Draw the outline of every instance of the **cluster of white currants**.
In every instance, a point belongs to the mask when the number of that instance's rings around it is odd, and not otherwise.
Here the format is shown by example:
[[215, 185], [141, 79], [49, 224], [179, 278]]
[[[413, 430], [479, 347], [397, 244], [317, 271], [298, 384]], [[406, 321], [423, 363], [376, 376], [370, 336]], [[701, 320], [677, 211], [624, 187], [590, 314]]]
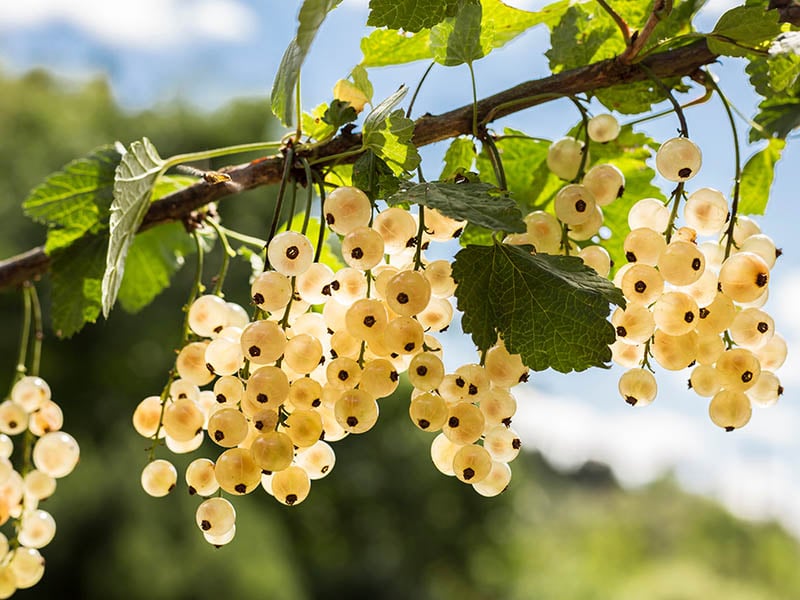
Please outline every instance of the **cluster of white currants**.
[[[420, 228], [419, 217], [399, 208], [387, 208], [374, 215], [371, 201], [355, 187], [339, 187], [326, 198], [323, 208], [327, 226], [341, 237], [341, 251], [346, 266], [336, 271], [315, 259], [311, 241], [303, 234], [289, 230], [272, 237], [267, 248], [268, 269], [254, 278], [250, 289], [258, 317], [251, 322], [243, 309], [215, 295], [199, 296], [189, 308], [188, 325], [198, 339], [190, 342], [177, 354], [175, 379], [165, 395], [145, 398], [134, 411], [133, 423], [140, 435], [157, 440], [160, 436], [174, 453], [198, 450], [206, 436], [223, 449], [216, 459], [198, 458], [189, 465], [185, 475], [189, 491], [208, 498], [220, 490], [232, 495], [250, 494], [258, 485], [285, 505], [299, 505], [309, 494], [311, 481], [328, 475], [336, 459], [330, 443], [371, 430], [379, 416], [379, 401], [396, 390], [400, 374], [411, 367], [416, 393], [410, 409], [415, 425], [430, 432], [444, 428], [445, 440], [434, 444], [434, 459], [438, 467], [471, 483], [485, 496], [501, 492], [511, 475], [505, 463], [515, 457], [520, 443], [508, 426], [516, 404], [507, 389], [526, 372], [517, 356], [512, 360], [501, 346], [489, 353], [494, 368], [469, 365], [455, 374], [444, 376], [440, 344], [432, 334], [447, 329], [453, 316], [452, 296], [456, 287], [448, 260], [425, 260], [424, 249], [430, 241], [445, 241], [457, 236], [465, 224], [425, 208]], [[236, 515], [232, 503], [221, 496], [206, 499], [197, 510], [197, 523], [209, 543], [222, 546], [234, 537]], [[142, 473], [142, 486], [152, 496], [164, 496], [176, 485], [178, 473], [169, 460], [150, 461]], [[465, 449], [445, 463], [444, 449]]]
[[656, 155], [656, 169], [665, 179], [681, 184], [672, 198], [676, 208], [682, 202], [684, 227], [675, 226], [676, 211], [652, 197], [633, 204], [627, 217], [630, 231], [623, 244], [628, 263], [620, 268], [613, 279], [628, 301], [625, 309], [618, 308], [611, 317], [618, 339], [612, 347], [614, 361], [630, 369], [619, 380], [620, 395], [631, 405], [644, 406], [656, 399], [657, 385], [649, 360], [651, 356], [665, 370], [678, 371], [693, 366], [689, 385], [699, 396], [711, 398], [709, 409], [711, 421], [728, 431], [744, 426], [751, 418], [751, 405], [768, 406], [774, 404], [783, 390], [774, 371], [784, 363], [787, 343], [775, 331], [773, 319], [762, 308], [767, 299], [770, 271], [780, 252], [752, 219], [738, 215], [731, 228], [729, 205], [721, 191], [704, 187], [690, 192], [685, 199], [682, 184], [692, 178], [701, 166], [701, 150], [688, 138], [678, 136], [662, 144]]
[[[611, 259], [606, 249], [595, 241], [604, 221], [603, 209], [623, 194], [625, 186], [624, 174], [615, 166], [608, 163], [599, 163], [588, 170], [578, 183], [570, 183], [561, 188], [555, 197], [553, 207], [554, 215], [542, 210], [533, 211], [525, 217], [527, 232], [509, 235], [505, 242], [515, 244], [531, 244], [539, 253], [577, 255], [602, 276], [608, 276], [611, 268]], [[576, 181], [582, 165], [589, 164], [589, 151], [581, 141], [568, 136], [553, 143], [548, 150], [547, 165], [553, 173], [568, 181]], [[588, 121], [588, 133], [592, 141], [602, 143], [616, 139], [621, 127], [612, 115], [602, 114], [594, 117]]]
[[[55, 535], [56, 524], [52, 515], [39, 507], [39, 503], [52, 495], [56, 487], [56, 479], [70, 475], [79, 460], [79, 448], [75, 439], [61, 429], [64, 420], [61, 408], [52, 400], [50, 386], [39, 376], [24, 376], [13, 385], [10, 398], [0, 403], [0, 525], [13, 521], [15, 534], [11, 539], [0, 532], [0, 598], [8, 598], [18, 590], [32, 587], [43, 577], [45, 562], [39, 550], [51, 542]], [[18, 469], [11, 461], [15, 448], [19, 452]], [[17, 443], [11, 436], [21, 436]]]
[[498, 495], [505, 490], [511, 480], [511, 470], [508, 463], [516, 458], [520, 450], [521, 442], [516, 432], [509, 426], [518, 406], [510, 388], [528, 379], [528, 370], [517, 354], [510, 354], [501, 341], [486, 352], [483, 366], [476, 364], [466, 364], [447, 374], [437, 353], [428, 351], [416, 354], [408, 367], [408, 375], [414, 389], [409, 410], [410, 418], [419, 429], [433, 433], [441, 431], [431, 444], [431, 457], [436, 468], [446, 475], [456, 477], [461, 481], [471, 485], [477, 493], [489, 497]]

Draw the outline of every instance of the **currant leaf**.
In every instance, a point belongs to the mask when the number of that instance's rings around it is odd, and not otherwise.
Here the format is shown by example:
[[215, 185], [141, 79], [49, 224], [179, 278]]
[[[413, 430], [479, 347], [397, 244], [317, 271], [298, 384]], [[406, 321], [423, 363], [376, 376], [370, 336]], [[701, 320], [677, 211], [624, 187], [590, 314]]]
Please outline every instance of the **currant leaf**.
[[68, 249], [62, 248], [53, 252], [51, 266], [52, 291], [51, 296], [51, 316], [53, 329], [59, 337], [68, 338], [82, 329], [85, 324], [95, 322], [102, 309], [101, 290], [105, 261], [107, 240], [105, 236], [88, 234], [73, 242]]
[[146, 137], [132, 143], [116, 169], [114, 181], [113, 200], [110, 209], [109, 230], [109, 240], [105, 271], [102, 280], [102, 301], [103, 313], [107, 317], [114, 304], [122, 281], [127, 253], [135, 235], [149, 207], [153, 185], [164, 169], [166, 164], [159, 156], [155, 147]]
[[766, 10], [759, 6], [738, 6], [724, 13], [720, 18], [712, 31], [708, 36], [708, 48], [716, 54], [732, 56], [749, 56], [755, 51], [766, 49], [775, 37], [781, 33], [781, 25], [778, 20], [779, 15], [777, 10]]
[[338, 6], [342, 0], [304, 0], [298, 16], [298, 27], [296, 35], [289, 45], [284, 53], [274, 80], [271, 92], [271, 106], [273, 113], [285, 126], [289, 126], [294, 120], [294, 94], [301, 67], [319, 28], [329, 12]]
[[433, 26], [448, 17], [454, 15], [461, 0], [369, 0], [370, 13], [366, 24], [376, 27], [387, 27], [391, 29], [408, 31], [413, 33]]
[[471, 138], [465, 137], [457, 137], [451, 142], [444, 156], [444, 166], [439, 180], [447, 180], [453, 177], [457, 172], [468, 171], [471, 169], [476, 157], [476, 151], [474, 143]]
[[539, 371], [552, 368], [560, 372], [581, 371], [593, 366], [605, 367], [612, 356], [608, 345], [614, 342], [615, 334], [612, 326], [607, 320], [611, 304], [625, 306], [624, 296], [607, 280], [600, 277], [577, 257], [530, 254], [530, 247], [495, 244], [491, 246], [468, 246], [457, 253], [453, 267], [453, 277], [459, 283], [455, 293], [462, 315], [462, 330], [470, 334], [478, 349], [486, 350], [494, 344], [500, 334], [510, 352], [521, 354], [523, 362], [531, 369]]
[[23, 203], [24, 213], [37, 222], [46, 224], [49, 228], [45, 251], [49, 254], [66, 247], [92, 229], [102, 226], [107, 219], [112, 199], [115, 170], [122, 156], [121, 152], [114, 146], [102, 146], [86, 156], [69, 163], [60, 171], [54, 173], [32, 191]]
[[430, 45], [436, 61], [446, 66], [455, 66], [466, 63], [470, 63], [486, 55], [492, 48], [492, 43], [491, 25], [482, 23], [482, 8], [480, 2], [471, 1], [462, 5], [457, 14], [442, 21], [431, 29]]
[[764, 215], [769, 197], [770, 190], [774, 177], [774, 171], [776, 163], [781, 157], [782, 151], [786, 144], [785, 140], [778, 138], [771, 138], [767, 146], [753, 155], [746, 163], [742, 171], [741, 178], [739, 208], [739, 213], [747, 215], [753, 214]]
[[460, 183], [430, 182], [415, 185], [388, 198], [387, 203], [391, 205], [411, 203], [437, 209], [440, 213], [457, 220], [466, 220], [473, 224], [495, 230], [510, 232], [524, 232], [526, 228], [519, 208], [513, 200], [491, 184], [483, 183]]

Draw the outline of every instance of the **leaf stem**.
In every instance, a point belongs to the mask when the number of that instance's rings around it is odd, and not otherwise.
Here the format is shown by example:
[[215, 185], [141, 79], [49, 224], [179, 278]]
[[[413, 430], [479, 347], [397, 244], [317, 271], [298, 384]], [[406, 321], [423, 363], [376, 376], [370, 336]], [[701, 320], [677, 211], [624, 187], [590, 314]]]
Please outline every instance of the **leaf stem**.
[[406, 111], [406, 118], [411, 118], [412, 110], [422, 86], [427, 77], [436, 63], [433, 60], [428, 66], [419, 81], [414, 91], [410, 100], [409, 105]]
[[423, 238], [425, 230], [425, 218], [424, 220], [425, 207], [420, 204], [419, 207], [418, 219], [419, 223], [416, 239], [416, 245], [414, 257], [414, 271], [423, 269], [421, 257], [423, 242]]
[[[624, 123], [622, 126], [627, 127], [654, 120], [671, 114], [675, 112], [674, 108], [670, 108], [647, 116]], [[701, 96], [689, 102], [682, 104], [681, 107], [683, 110], [706, 102], [712, 97], [712, 91], [707, 88], [706, 89], [705, 93]]]
[[282, 141], [270, 141], [268, 142], [259, 142], [243, 144], [189, 153], [180, 154], [170, 157], [165, 160], [165, 170], [170, 167], [183, 163], [242, 153], [261, 151], [281, 147]]
[[474, 138], [478, 138], [478, 102], [476, 80], [472, 60], [467, 63], [469, 69], [472, 89], [473, 104], [472, 102], [473, 109], [472, 114], [472, 134]]
[[506, 109], [514, 107], [518, 105], [527, 105], [531, 100], [544, 99], [553, 99], [565, 97], [563, 93], [543, 93], [522, 97], [495, 105], [480, 122], [480, 124], [487, 124], [493, 121], [496, 114]]
[[668, 245], [670, 243], [672, 235], [675, 229], [675, 225], [674, 224], [677, 218], [678, 210], [683, 193], [684, 187], [684, 182], [679, 182], [675, 189], [672, 191], [671, 198], [673, 203], [667, 227], [664, 233], [665, 239]]
[[297, 182], [296, 180], [291, 183], [293, 183], [292, 188], [289, 208], [288, 215], [286, 221], [286, 231], [290, 231], [296, 208], [297, 190]]
[[340, 159], [349, 158], [349, 157], [358, 155], [364, 152], [367, 149], [363, 146], [359, 148], [338, 153], [311, 160], [309, 164], [312, 166], [319, 164], [332, 163]]

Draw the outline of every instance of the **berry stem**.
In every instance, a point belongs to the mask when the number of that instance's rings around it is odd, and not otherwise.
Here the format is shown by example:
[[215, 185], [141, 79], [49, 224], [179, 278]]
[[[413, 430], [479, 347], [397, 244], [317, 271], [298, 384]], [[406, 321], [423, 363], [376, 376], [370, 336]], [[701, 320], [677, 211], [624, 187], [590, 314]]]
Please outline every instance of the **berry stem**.
[[318, 178], [317, 184], [318, 186], [318, 192], [320, 199], [320, 219], [319, 232], [315, 251], [314, 262], [319, 262], [321, 257], [324, 242], [326, 235], [326, 220], [324, 212], [324, 206], [326, 194], [325, 195], [324, 179]]
[[673, 203], [667, 226], [664, 234], [666, 243], [669, 244], [673, 233], [675, 229], [675, 224], [678, 214], [678, 210], [683, 193], [684, 187], [684, 182], [680, 182], [673, 191], [671, 195], [671, 199]]
[[[20, 339], [17, 362], [14, 375], [12, 379], [11, 386], [13, 389], [14, 384], [26, 373], [26, 363], [32, 315], [31, 298], [26, 289], [32, 285], [28, 280], [23, 283], [22, 293], [24, 310], [23, 311], [23, 323], [20, 335]], [[11, 389], [8, 394], [10, 398]]]
[[293, 180], [292, 184], [290, 201], [288, 215], [286, 221], [285, 227], [285, 231], [289, 231], [292, 226], [292, 222], [295, 214], [297, 195], [297, 182]]
[[585, 107], [574, 96], [569, 96], [569, 99], [573, 102], [580, 112], [582, 121], [581, 127], [583, 131], [584, 142], [581, 151], [581, 160], [578, 171], [573, 183], [579, 183], [583, 178], [587, 161], [590, 141], [588, 130], [589, 115]]
[[[184, 308], [185, 314], [181, 336], [180, 347], [182, 348], [188, 340], [190, 335], [189, 316], [189, 310], [193, 302], [202, 292], [203, 288], [202, 279], [204, 260], [204, 252], [200, 236], [196, 229], [191, 232], [195, 242], [197, 258], [196, 261], [196, 270], [194, 282], [187, 302]], [[156, 430], [152, 437], [153, 442], [147, 450], [148, 454], [148, 463], [155, 459], [155, 451], [159, 443], [159, 435], [163, 424], [163, 420], [167, 401], [169, 397], [170, 386], [177, 377], [177, 371], [174, 364], [168, 374], [166, 382], [160, 395], [161, 410], [158, 425]]]
[[35, 286], [32, 284], [27, 287], [27, 292], [30, 297], [32, 309], [33, 335], [33, 352], [30, 373], [34, 376], [38, 376], [40, 367], [42, 342], [44, 336], [43, 331], [41, 306]]
[[494, 171], [495, 177], [498, 183], [498, 187], [503, 190], [507, 190], [507, 181], [504, 168], [500, 154], [496, 146], [494, 139], [484, 130], [482, 137], [480, 138], [483, 143], [486, 150]]
[[425, 209], [423, 205], [419, 205], [419, 212], [418, 216], [419, 224], [416, 239], [416, 245], [414, 259], [414, 271], [423, 269], [421, 257], [423, 241], [423, 237], [425, 230], [425, 224], [424, 215]]
[[301, 163], [304, 169], [306, 180], [306, 186], [307, 192], [304, 218], [301, 229], [301, 233], [305, 235], [307, 231], [310, 219], [313, 201], [313, 174], [307, 159], [305, 157], [301, 157]]
[[213, 218], [206, 217], [205, 222], [215, 230], [217, 234], [223, 249], [222, 265], [216, 278], [216, 282], [212, 293], [221, 297], [223, 296], [222, 290], [229, 266], [230, 262], [230, 258], [236, 256], [236, 253], [230, 245], [225, 232]]
[[[277, 197], [274, 211], [269, 233], [267, 237], [267, 244], [271, 241], [276, 234], [281, 213], [287, 185], [291, 175], [291, 170], [294, 159], [294, 148], [290, 143], [287, 147], [284, 163], [284, 168]], [[264, 266], [264, 271], [269, 270], [270, 265], [268, 255], [265, 255]]]
[[741, 158], [738, 134], [732, 110], [728, 100], [715, 81], [712, 75], [707, 72], [707, 80], [709, 85], [716, 92], [722, 103], [727, 115], [731, 129], [734, 145], [734, 155], [735, 165], [734, 184], [730, 214], [727, 228], [724, 234], [726, 238], [724, 258], [727, 259], [730, 255], [733, 244], [733, 233], [736, 222], [738, 210], [740, 192], [741, 174]]
[[639, 66], [658, 87], [660, 87], [672, 105], [680, 123], [679, 135], [682, 137], [689, 137], [688, 125], [681, 106], [673, 95], [672, 90], [663, 83], [648, 66], [643, 63], [638, 63]]

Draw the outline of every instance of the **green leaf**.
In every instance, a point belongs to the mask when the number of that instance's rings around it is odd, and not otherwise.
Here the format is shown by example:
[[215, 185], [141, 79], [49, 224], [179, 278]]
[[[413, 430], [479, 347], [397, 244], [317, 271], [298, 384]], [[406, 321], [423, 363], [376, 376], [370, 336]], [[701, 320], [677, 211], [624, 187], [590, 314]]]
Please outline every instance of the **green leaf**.
[[[660, 86], [656, 86], [651, 80], [642, 81], [608, 87], [596, 91], [595, 96], [607, 109], [626, 114], [639, 114], [649, 110], [652, 105], [662, 101], [667, 98]], [[672, 83], [665, 83], [669, 88]]]
[[311, 113], [304, 112], [302, 116], [302, 131], [311, 138], [319, 141], [324, 140], [332, 136], [337, 131], [334, 127], [324, 120], [324, 116], [328, 109], [327, 103], [322, 103], [313, 109]]
[[759, 112], [753, 120], [764, 130], [751, 129], [749, 138], [751, 142], [755, 141], [763, 137], [768, 138], [775, 136], [785, 139], [795, 128], [800, 127], [800, 96], [778, 95], [773, 98], [769, 98], [759, 103]]
[[64, 248], [89, 231], [96, 227], [107, 219], [112, 198], [115, 170], [122, 156], [119, 150], [113, 146], [105, 146], [95, 150], [88, 155], [67, 164], [62, 170], [52, 174], [40, 185], [33, 190], [23, 203], [24, 213], [37, 222], [46, 224], [49, 228], [45, 251], [49, 254], [60, 248]]
[[101, 283], [104, 271], [106, 251], [106, 237], [102, 235], [93, 235], [89, 234], [75, 241], [69, 248], [57, 250], [52, 254], [51, 271], [52, 290], [51, 297], [51, 316], [53, 329], [58, 337], [70, 337], [82, 329], [85, 324], [95, 322], [101, 311]]
[[356, 161], [353, 166], [352, 184], [366, 193], [371, 200], [383, 199], [397, 192], [402, 182], [387, 164], [371, 150], [366, 150]]
[[116, 169], [113, 193], [114, 198], [110, 210], [109, 231], [109, 240], [105, 271], [102, 280], [102, 300], [103, 314], [107, 317], [114, 304], [122, 281], [128, 249], [149, 207], [153, 185], [166, 165], [149, 139], [145, 137], [132, 143]]
[[169, 286], [171, 278], [184, 263], [185, 257], [195, 251], [195, 246], [191, 237], [180, 223], [170, 223], [149, 229], [137, 235], [131, 245], [126, 262], [125, 273], [119, 291], [119, 301], [124, 310], [130, 313], [136, 313], [151, 303], [158, 294]]
[[557, 73], [561, 71], [587, 65], [600, 60], [613, 57], [625, 49], [625, 43], [615, 23], [605, 11], [595, 3], [572, 5], [551, 32], [551, 48], [545, 54], [548, 58], [552, 72]]
[[367, 24], [376, 27], [387, 27], [391, 29], [417, 32], [423, 29], [432, 27], [449, 16], [454, 15], [460, 0], [370, 0], [369, 6], [370, 12]]
[[420, 157], [412, 142], [414, 126], [414, 122], [410, 119], [406, 118], [403, 110], [392, 110], [403, 98], [407, 92], [407, 88], [403, 85], [400, 89], [378, 105], [365, 119], [363, 127], [362, 144], [365, 149], [370, 149], [387, 163], [396, 174], [411, 171], [419, 165]]
[[398, 90], [380, 103], [366, 116], [363, 127], [365, 136], [371, 130], [380, 128], [396, 106], [400, 103], [408, 92], [408, 88], [403, 84]]
[[761, 50], [766, 49], [775, 37], [781, 33], [781, 27], [777, 10], [766, 10], [758, 6], [738, 6], [723, 14], [708, 37], [708, 48], [716, 54], [732, 56], [747, 56], [752, 54], [753, 50]]
[[453, 178], [457, 173], [467, 171], [471, 169], [476, 157], [476, 151], [474, 143], [470, 137], [459, 137], [452, 140], [444, 156], [444, 166], [439, 180], [447, 180]]
[[490, 32], [484, 32], [482, 22], [482, 8], [479, 2], [472, 1], [463, 5], [455, 16], [446, 19], [431, 29], [430, 44], [436, 61], [446, 66], [455, 66], [472, 62], [482, 57], [492, 49], [492, 36]]
[[771, 138], [766, 147], [756, 153], [746, 162], [741, 175], [740, 195], [738, 210], [739, 214], [750, 215], [754, 214], [764, 215], [768, 201], [770, 189], [773, 181], [775, 164], [781, 157], [781, 153], [786, 144], [785, 140], [777, 138]]
[[289, 126], [294, 120], [294, 94], [301, 67], [320, 26], [329, 12], [341, 3], [341, 0], [304, 0], [298, 16], [298, 27], [296, 35], [287, 48], [283, 56], [274, 80], [271, 92], [271, 106], [273, 113], [285, 126]]
[[483, 10], [481, 45], [485, 47], [488, 42], [494, 48], [499, 48], [530, 28], [540, 24], [555, 25], [563, 15], [570, 5], [570, 0], [560, 0], [544, 7], [536, 12], [521, 10], [510, 6], [499, 0], [482, 0]]
[[335, 131], [346, 124], [356, 120], [358, 116], [357, 112], [349, 103], [334, 99], [323, 115], [322, 120], [331, 126]]
[[394, 30], [379, 29], [372, 32], [369, 36], [362, 38], [360, 46], [363, 56], [361, 65], [365, 67], [375, 67], [402, 64], [419, 60], [432, 58], [432, 53], [430, 47], [430, 30], [424, 30], [412, 35]]
[[183, 175], [163, 175], [157, 179], [152, 191], [151, 201], [154, 201], [193, 185], [199, 181], [199, 178]]
[[350, 76], [355, 86], [367, 97], [369, 102], [371, 102], [374, 94], [373, 86], [368, 76], [366, 69], [361, 65], [358, 65], [351, 70]]
[[615, 341], [614, 329], [607, 320], [611, 304], [625, 305], [620, 291], [585, 265], [579, 258], [530, 253], [530, 247], [495, 244], [490, 246], [468, 246], [457, 253], [453, 266], [453, 277], [459, 283], [455, 293], [458, 309], [463, 312], [462, 330], [470, 335], [480, 350], [486, 350], [495, 343], [499, 333], [509, 351], [521, 354], [523, 362], [531, 369], [539, 371], [551, 368], [561, 372], [580, 371], [593, 366], [605, 366], [612, 356], [608, 345]]
[[412, 203], [436, 209], [444, 215], [459, 220], [466, 220], [471, 223], [494, 230], [510, 232], [522, 232], [527, 229], [522, 219], [522, 215], [516, 203], [491, 184], [481, 183], [457, 183], [431, 182], [414, 185], [407, 190], [398, 193], [387, 199], [387, 204], [394, 205], [404, 203]]

